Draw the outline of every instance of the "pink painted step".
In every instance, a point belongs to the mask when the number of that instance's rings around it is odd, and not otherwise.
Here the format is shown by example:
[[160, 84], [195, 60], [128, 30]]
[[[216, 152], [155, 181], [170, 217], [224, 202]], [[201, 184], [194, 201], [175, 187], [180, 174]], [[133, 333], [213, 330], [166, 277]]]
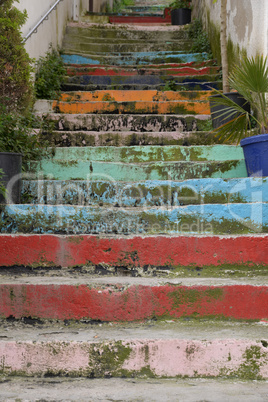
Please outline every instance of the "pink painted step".
[[245, 380], [268, 380], [268, 352], [265, 342], [267, 328], [258, 324], [228, 323], [194, 323], [190, 321], [183, 323], [151, 323], [141, 326], [125, 324], [123, 328], [117, 325], [110, 326], [106, 325], [90, 327], [87, 325], [63, 326], [56, 323], [52, 325], [46, 324], [37, 327], [20, 325], [16, 323], [13, 328], [11, 324], [6, 326], [5, 339], [0, 339], [0, 351], [1, 371], [2, 375], [39, 376], [49, 377], [59, 376], [97, 378], [124, 377], [130, 378], [135, 377], [149, 378], [168, 377], [211, 377], [224, 378], [228, 377]]

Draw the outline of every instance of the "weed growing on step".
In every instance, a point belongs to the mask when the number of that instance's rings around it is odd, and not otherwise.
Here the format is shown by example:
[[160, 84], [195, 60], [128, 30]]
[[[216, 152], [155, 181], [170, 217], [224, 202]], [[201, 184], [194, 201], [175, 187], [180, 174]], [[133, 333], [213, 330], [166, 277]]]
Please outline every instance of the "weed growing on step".
[[202, 24], [201, 20], [195, 19], [192, 23], [189, 29], [189, 38], [193, 40], [193, 44], [191, 48], [190, 52], [195, 53], [199, 53], [205, 52], [209, 54], [208, 58], [212, 58], [211, 48], [207, 33], [203, 30]]
[[60, 56], [59, 51], [53, 49], [51, 45], [49, 50], [44, 57], [40, 57], [40, 58], [37, 64], [37, 70], [35, 82], [35, 87], [36, 97], [40, 99], [53, 99], [57, 98], [61, 88], [66, 72], [63, 61]]

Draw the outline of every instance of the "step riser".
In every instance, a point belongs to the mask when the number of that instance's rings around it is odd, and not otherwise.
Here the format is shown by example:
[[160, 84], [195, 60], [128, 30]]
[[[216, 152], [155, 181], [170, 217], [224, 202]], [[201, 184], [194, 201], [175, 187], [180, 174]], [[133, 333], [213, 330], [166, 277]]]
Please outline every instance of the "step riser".
[[180, 63], [199, 62], [207, 60], [207, 55], [198, 53], [196, 54], [175, 54], [173, 55], [169, 53], [157, 56], [156, 53], [150, 56], [145, 54], [142, 58], [142, 54], [137, 54], [135, 58], [134, 55], [130, 56], [125, 56], [122, 54], [121, 56], [105, 57], [94, 55], [90, 57], [85, 55], [67, 54], [62, 55], [63, 63], [70, 64], [91, 64], [100, 65], [100, 64], [120, 66], [130, 65], [148, 65], [152, 64], [175, 63]]
[[85, 319], [109, 322], [124, 321], [128, 322], [155, 318], [160, 319], [175, 319], [194, 316], [203, 317], [216, 317], [237, 319], [256, 320], [266, 319], [268, 300], [268, 287], [264, 286], [237, 285], [227, 286], [172, 286], [168, 285], [158, 286], [143, 286], [103, 285], [95, 288], [85, 285], [41, 285], [5, 284], [0, 286], [0, 292], [1, 298], [0, 313], [2, 317], [12, 317], [16, 318], [33, 317], [41, 319], [78, 320]]
[[8, 235], [0, 234], [0, 241], [1, 250], [0, 259], [0, 266], [10, 267], [15, 266], [38, 267], [59, 267], [96, 266], [102, 267], [103, 272], [113, 272], [111, 267], [122, 267], [129, 271], [141, 268], [148, 271], [154, 268], [162, 272], [168, 270], [180, 272], [186, 272], [182, 267], [197, 269], [202, 273], [202, 268], [210, 267], [212, 276], [222, 268], [228, 270], [231, 264], [233, 270], [256, 271], [258, 267], [266, 267], [268, 263], [268, 236], [263, 235], [255, 236], [207, 236], [191, 237], [187, 236], [169, 237], [162, 236], [122, 238], [106, 238], [88, 235], [76, 236], [36, 235]]
[[106, 146], [133, 146], [137, 145], [141, 146], [164, 145], [170, 146], [175, 145], [187, 145], [187, 146], [216, 144], [217, 142], [214, 133], [198, 132], [195, 133], [187, 132], [146, 133], [142, 132], [133, 133], [125, 132], [110, 132], [102, 133], [86, 131], [69, 132], [67, 131], [55, 131], [51, 133], [42, 133], [42, 138], [50, 144], [50, 146], [63, 147], [78, 146], [76, 147], [87, 146]]
[[47, 121], [55, 121], [55, 129], [71, 131], [79, 130], [100, 131], [104, 131], [127, 132], [132, 131], [137, 132], [137, 135], [144, 132], [151, 132], [153, 136], [153, 132], [184, 132], [200, 130], [205, 130], [209, 115], [202, 115], [196, 116], [190, 115], [186, 116], [168, 115], [115, 115], [111, 114], [105, 115], [91, 115], [87, 114], [83, 115], [71, 115], [51, 114], [46, 117]]
[[66, 72], [68, 76], [111, 76], [120, 76], [121, 78], [125, 76], [137, 76], [141, 77], [149, 75], [149, 76], [154, 75], [161, 76], [165, 75], [178, 76], [199, 76], [214, 75], [219, 73], [219, 67], [208, 66], [206, 67], [196, 68], [189, 66], [173, 65], [163, 65], [161, 66], [155, 66], [151, 68], [149, 66], [145, 69], [146, 68], [127, 69], [107, 67], [75, 67], [67, 67]]
[[110, 16], [108, 21], [112, 24], [144, 24], [148, 25], [153, 24], [157, 25], [166, 24], [170, 24], [171, 22], [171, 17], [167, 17], [165, 18], [156, 16], [154, 17], [149, 17], [145, 16], [141, 17], [123, 16], [113, 16], [115, 17]]
[[108, 90], [102, 91], [95, 91], [93, 92], [81, 91], [66, 93], [62, 93], [59, 98], [60, 101], [65, 102], [82, 102], [86, 101], [91, 102], [108, 102], [112, 101], [119, 102], [151, 102], [182, 101], [203, 101], [208, 100], [211, 95], [213, 95], [213, 91], [179, 91], [181, 92], [173, 91], [157, 91], [153, 90], [143, 91], [132, 91]]
[[52, 110], [48, 110], [48, 112], [56, 111], [56, 113], [79, 114], [91, 114], [89, 113], [103, 114], [107, 113], [128, 114], [193, 114], [209, 115], [210, 113], [209, 101], [196, 101], [190, 102], [184, 101], [148, 102], [144, 101], [134, 102], [112, 102], [107, 101], [101, 102], [66, 102], [54, 101], [52, 105]]
[[1, 370], [2, 375], [38, 376], [53, 377], [59, 376], [96, 378], [119, 377], [130, 378], [137, 377], [146, 378], [173, 377], [190, 377], [194, 378], [205, 377], [228, 377], [242, 379], [268, 379], [268, 358], [267, 349], [259, 342], [248, 340], [224, 340], [200, 341], [183, 339], [173, 340], [132, 340], [127, 341], [113, 341], [100, 343], [86, 342], [62, 342], [58, 341], [30, 342], [0, 342], [0, 358], [3, 363]]
[[205, 179], [201, 180], [191, 180], [184, 182], [152, 182], [122, 183], [118, 182], [114, 183], [102, 181], [98, 182], [86, 181], [27, 181], [23, 181], [22, 192], [22, 197], [25, 197], [27, 203], [59, 205], [63, 204], [80, 205], [96, 205], [103, 204], [112, 206], [115, 205], [122, 207], [138, 207], [165, 206], [169, 205], [173, 206], [202, 204], [214, 204], [260, 202], [268, 202], [268, 191], [267, 180], [249, 179], [242, 179], [226, 181], [219, 179]]
[[192, 91], [202, 91], [206, 90], [209, 91], [213, 88], [218, 90], [222, 89], [222, 82], [208, 82], [204, 83], [194, 82], [190, 82], [176, 83], [167, 81], [167, 84], [158, 84], [154, 85], [146, 84], [114, 84], [110, 85], [102, 84], [86, 84], [88, 85], [80, 84], [66, 83], [61, 85], [61, 91], [85, 91], [108, 90], [149, 90], [153, 89], [159, 91], [168, 90], [169, 87], [176, 91], [187, 90]]
[[66, 34], [71, 36], [73, 35], [80, 36], [83, 38], [94, 37], [98, 40], [99, 38], [103, 39], [104, 38], [108, 40], [112, 39], [139, 40], [154, 41], [158, 42], [160, 41], [167, 42], [165, 41], [175, 40], [188, 39], [188, 34], [187, 30], [168, 27], [165, 29], [161, 28], [161, 35], [159, 35], [159, 30], [156, 28], [152, 30], [147, 30], [145, 31], [139, 28], [134, 29], [133, 27], [124, 27], [124, 29], [121, 27], [112, 27], [108, 25], [104, 26], [91, 26], [90, 28], [84, 27], [85, 28], [70, 26], [73, 24], [69, 24], [66, 30]]
[[1, 221], [0, 225], [1, 233], [47, 233], [76, 234], [131, 234], [135, 235], [176, 234], [184, 235], [191, 234], [203, 234], [212, 235], [233, 233], [234, 234], [261, 233], [268, 233], [268, 204], [255, 203], [253, 204], [218, 204], [193, 205], [181, 207], [174, 207], [167, 209], [160, 208], [126, 210], [115, 208], [105, 208], [101, 210], [95, 207], [35, 205], [10, 205], [1, 207]]
[[83, 161], [46, 160], [39, 162], [33, 162], [28, 164], [28, 170], [31, 179], [46, 178], [57, 180], [96, 180], [125, 181], [158, 180], [185, 180], [193, 178], [238, 178], [247, 176], [245, 161], [241, 160], [218, 162], [184, 162], [152, 162], [140, 164], [134, 164], [117, 162]]
[[126, 163], [142, 163], [160, 161], [158, 162], [199, 161], [240, 161], [244, 159], [242, 148], [240, 146], [216, 145], [214, 146], [195, 146], [189, 147], [171, 146], [167, 147], [149, 146], [143, 148], [139, 146], [127, 147], [119, 147], [107, 148], [103, 147], [99, 148], [89, 147], [76, 147], [58, 148], [53, 151], [53, 161], [57, 162], [57, 160], [72, 161], [80, 162], [78, 161], [94, 161]]
[[64, 52], [79, 53], [77, 54], [87, 52], [88, 54], [93, 53], [103, 53], [110, 54], [108, 53], [141, 52], [155, 52], [162, 51], [164, 47], [166, 51], [173, 51], [171, 52], [181, 51], [188, 52], [191, 48], [191, 42], [183, 41], [185, 42], [178, 42], [162, 44], [157, 43], [151, 43], [145, 42], [141, 44], [139, 40], [137, 43], [116, 43], [113, 39], [112, 43], [107, 42], [103, 43], [90, 42], [84, 39], [83, 43], [79, 36], [78, 39], [72, 38], [66, 39], [63, 43]]

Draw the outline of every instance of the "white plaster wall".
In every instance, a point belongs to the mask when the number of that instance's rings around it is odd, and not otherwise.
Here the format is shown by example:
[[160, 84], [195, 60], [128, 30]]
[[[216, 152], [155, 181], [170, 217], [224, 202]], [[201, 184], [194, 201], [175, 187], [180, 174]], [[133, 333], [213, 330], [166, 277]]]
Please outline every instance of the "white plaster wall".
[[[35, 32], [25, 43], [25, 47], [31, 58], [39, 59], [39, 57], [44, 55], [49, 48], [50, 42], [54, 48], [61, 45], [67, 22], [67, 21], [72, 19], [80, 13], [88, 9], [89, 0], [62, 0], [49, 16], [48, 20], [45, 20], [39, 27], [36, 34]], [[25, 24], [22, 28], [22, 33], [25, 37], [50, 8], [54, 4], [56, 0], [20, 0], [16, 5], [16, 7], [21, 10], [27, 9], [28, 18]]]
[[[240, 49], [246, 49], [248, 57], [253, 56], [257, 53], [268, 55], [268, 0], [227, 0], [227, 27], [228, 35], [234, 44], [239, 46]], [[193, 0], [197, 9], [201, 10], [204, 19], [206, 15], [205, 9], [209, 10], [211, 21], [216, 24], [220, 25], [220, 0], [218, 0], [216, 4], [213, 4], [213, 0]]]

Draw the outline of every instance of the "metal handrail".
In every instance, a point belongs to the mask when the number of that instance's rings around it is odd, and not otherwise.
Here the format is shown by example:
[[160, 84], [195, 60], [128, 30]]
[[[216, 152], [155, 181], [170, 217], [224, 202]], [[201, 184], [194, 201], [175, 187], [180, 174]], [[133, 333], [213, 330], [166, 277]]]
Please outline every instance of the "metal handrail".
[[57, 0], [54, 5], [50, 7], [50, 8], [46, 13], [35, 26], [31, 29], [29, 33], [24, 37], [23, 42], [24, 44], [27, 41], [32, 34], [37, 32], [38, 27], [42, 24], [44, 20], [47, 20], [49, 15], [57, 6], [62, 0]]

